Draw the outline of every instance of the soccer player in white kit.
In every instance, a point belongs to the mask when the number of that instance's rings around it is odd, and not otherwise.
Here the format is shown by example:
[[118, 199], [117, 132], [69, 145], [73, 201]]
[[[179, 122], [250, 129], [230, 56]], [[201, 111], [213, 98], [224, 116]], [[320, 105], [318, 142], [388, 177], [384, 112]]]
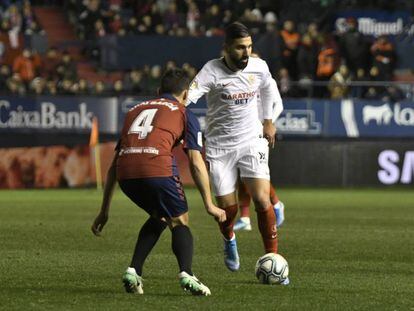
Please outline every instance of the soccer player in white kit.
[[[276, 130], [272, 122], [273, 108], [271, 76], [266, 62], [258, 58], [250, 58], [252, 50], [252, 40], [248, 30], [243, 24], [236, 22], [229, 25], [225, 31], [224, 57], [207, 62], [194, 79], [190, 87], [188, 103], [195, 103], [205, 94], [207, 99], [206, 130], [206, 158], [209, 165], [210, 175], [218, 206], [225, 210], [227, 220], [219, 225], [224, 238], [224, 260], [227, 267], [232, 271], [238, 271], [240, 264], [233, 226], [237, 211], [236, 183], [239, 173], [253, 199], [257, 215], [259, 228], [263, 241], [266, 253], [277, 253], [278, 242], [275, 213], [269, 198], [270, 179], [268, 161], [269, 146], [274, 146]], [[263, 118], [263, 125], [258, 116], [257, 99], [258, 93], [261, 99]]]

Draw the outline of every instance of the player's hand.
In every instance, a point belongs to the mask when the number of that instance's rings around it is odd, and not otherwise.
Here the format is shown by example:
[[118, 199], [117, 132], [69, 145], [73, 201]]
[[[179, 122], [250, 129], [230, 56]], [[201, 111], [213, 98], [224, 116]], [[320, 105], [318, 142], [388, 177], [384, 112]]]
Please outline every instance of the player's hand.
[[103, 229], [108, 220], [108, 214], [103, 212], [100, 212], [92, 225], [91, 229], [93, 233], [97, 236], [100, 236]]
[[208, 207], [207, 206], [207, 211], [210, 215], [214, 217], [217, 222], [221, 223], [225, 221], [226, 221], [226, 213], [224, 210], [217, 207], [213, 205], [212, 205]]
[[263, 125], [263, 136], [268, 140], [269, 144], [270, 147], [274, 148], [275, 142], [276, 129], [274, 125], [271, 121], [272, 120], [266, 120]]

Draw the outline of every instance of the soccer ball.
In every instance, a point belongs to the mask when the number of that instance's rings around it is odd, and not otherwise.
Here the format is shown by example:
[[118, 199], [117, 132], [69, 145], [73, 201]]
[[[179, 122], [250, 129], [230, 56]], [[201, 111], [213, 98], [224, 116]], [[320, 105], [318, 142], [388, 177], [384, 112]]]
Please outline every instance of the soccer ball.
[[282, 283], [287, 278], [289, 273], [289, 269], [288, 264], [285, 258], [279, 254], [268, 253], [258, 259], [256, 263], [255, 269], [255, 273], [260, 283], [273, 285]]

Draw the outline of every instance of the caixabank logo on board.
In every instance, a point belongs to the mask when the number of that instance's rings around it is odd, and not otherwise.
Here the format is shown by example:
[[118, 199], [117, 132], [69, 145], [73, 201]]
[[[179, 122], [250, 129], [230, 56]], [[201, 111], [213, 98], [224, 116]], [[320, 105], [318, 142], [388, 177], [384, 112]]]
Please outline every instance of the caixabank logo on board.
[[406, 151], [402, 153], [398, 153], [397, 151], [391, 149], [380, 151], [378, 157], [378, 161], [379, 169], [377, 174], [379, 182], [386, 185], [403, 184], [414, 184], [414, 151]]
[[285, 110], [276, 122], [276, 127], [279, 133], [286, 134], [296, 134], [313, 135], [317, 135], [321, 134], [322, 128], [322, 123], [315, 121], [315, 111], [311, 110], [301, 110]]
[[9, 101], [5, 100], [0, 100], [0, 128], [22, 128], [45, 129], [90, 129], [92, 126], [92, 119], [94, 115], [92, 112], [87, 110], [87, 105], [84, 103], [79, 104], [76, 110], [68, 111], [60, 111], [55, 104], [51, 102], [44, 102], [40, 103], [40, 108], [36, 110], [27, 110], [22, 105], [18, 105], [13, 109]]

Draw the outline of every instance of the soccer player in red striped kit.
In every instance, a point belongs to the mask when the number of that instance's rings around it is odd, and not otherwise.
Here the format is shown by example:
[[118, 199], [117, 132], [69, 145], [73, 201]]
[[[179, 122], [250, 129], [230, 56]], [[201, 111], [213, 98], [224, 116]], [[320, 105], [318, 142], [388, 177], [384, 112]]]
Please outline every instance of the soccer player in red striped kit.
[[168, 226], [172, 233], [172, 249], [179, 265], [179, 282], [182, 288], [196, 295], [211, 295], [210, 289], [198, 280], [192, 273], [193, 238], [188, 225], [188, 206], [180, 180], [176, 163], [172, 153], [172, 148], [182, 142], [188, 157], [193, 178], [201, 194], [206, 211], [219, 222], [226, 221], [226, 213], [212, 203], [208, 174], [201, 152], [202, 148], [202, 140], [200, 126], [196, 117], [184, 105], [188, 94], [189, 78], [185, 71], [178, 69], [170, 69], [162, 76], [159, 98], [139, 103], [127, 113], [119, 142], [116, 148], [113, 161], [108, 173], [101, 209], [92, 226], [93, 234], [99, 235], [107, 221], [112, 194], [117, 179], [122, 191], [137, 205], [148, 213], [149, 217], [141, 228], [130, 265], [123, 276], [123, 282], [127, 292], [143, 294], [142, 271], [145, 260], [157, 242], [164, 229]]

